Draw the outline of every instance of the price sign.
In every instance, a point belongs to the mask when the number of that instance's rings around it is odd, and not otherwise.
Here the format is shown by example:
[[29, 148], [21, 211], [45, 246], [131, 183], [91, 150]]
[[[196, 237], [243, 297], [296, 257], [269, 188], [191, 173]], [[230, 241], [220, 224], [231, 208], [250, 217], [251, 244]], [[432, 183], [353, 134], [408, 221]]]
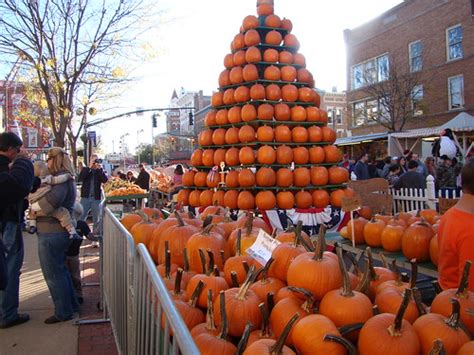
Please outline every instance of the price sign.
[[248, 255], [254, 259], [263, 266], [266, 264], [271, 257], [273, 251], [280, 243], [279, 241], [273, 238], [263, 230], [261, 228], [256, 240], [253, 245], [249, 247], [246, 251]]
[[359, 196], [356, 196], [352, 197], [343, 197], [342, 200], [342, 210], [345, 212], [349, 212], [357, 210], [361, 208], [362, 204]]

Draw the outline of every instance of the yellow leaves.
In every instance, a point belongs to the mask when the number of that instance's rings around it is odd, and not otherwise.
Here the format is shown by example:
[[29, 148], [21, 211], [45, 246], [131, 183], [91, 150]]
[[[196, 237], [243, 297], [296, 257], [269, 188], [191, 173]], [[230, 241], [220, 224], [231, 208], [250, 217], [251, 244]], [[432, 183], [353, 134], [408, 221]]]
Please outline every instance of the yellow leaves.
[[126, 73], [124, 69], [120, 67], [115, 67], [112, 71], [111, 73], [113, 78], [122, 78], [126, 76]]
[[48, 104], [46, 99], [42, 98], [41, 98], [39, 102], [39, 104], [40, 108], [44, 110], [45, 109], [48, 107]]
[[56, 60], [55, 58], [51, 58], [46, 60], [46, 65], [50, 67], [51, 68], [55, 68], [56, 64]]

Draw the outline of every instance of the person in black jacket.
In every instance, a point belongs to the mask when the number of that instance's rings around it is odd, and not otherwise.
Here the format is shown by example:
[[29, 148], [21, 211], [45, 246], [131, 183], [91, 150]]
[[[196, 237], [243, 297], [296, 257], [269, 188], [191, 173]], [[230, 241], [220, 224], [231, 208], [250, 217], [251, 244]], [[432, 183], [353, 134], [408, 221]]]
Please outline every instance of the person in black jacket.
[[150, 186], [150, 175], [146, 170], [143, 164], [140, 164], [139, 167], [140, 171], [135, 183], [137, 185], [141, 188], [148, 191]]
[[370, 179], [369, 167], [368, 165], [369, 157], [367, 153], [364, 153], [356, 164], [354, 168], [354, 172], [357, 177], [357, 180], [365, 180]]
[[93, 232], [96, 236], [101, 234], [100, 226], [101, 214], [102, 190], [102, 184], [108, 181], [108, 177], [101, 164], [103, 162], [95, 155], [91, 155], [90, 167], [84, 167], [79, 174], [78, 181], [82, 182], [81, 193], [81, 204], [83, 208], [83, 212], [79, 220], [86, 221], [89, 211], [92, 211], [93, 225]]
[[425, 189], [426, 187], [426, 182], [425, 178], [422, 174], [417, 172], [418, 162], [414, 160], [410, 160], [408, 163], [408, 171], [400, 176], [400, 178], [394, 183], [393, 187], [397, 190], [402, 188], [406, 188]]
[[0, 133], [0, 291], [0, 328], [7, 328], [24, 323], [29, 320], [29, 315], [18, 313], [19, 301], [19, 278], [24, 256], [24, 248], [21, 227], [24, 211], [24, 199], [31, 190], [34, 175], [32, 163], [27, 158], [18, 157], [22, 144], [21, 139], [12, 132]]

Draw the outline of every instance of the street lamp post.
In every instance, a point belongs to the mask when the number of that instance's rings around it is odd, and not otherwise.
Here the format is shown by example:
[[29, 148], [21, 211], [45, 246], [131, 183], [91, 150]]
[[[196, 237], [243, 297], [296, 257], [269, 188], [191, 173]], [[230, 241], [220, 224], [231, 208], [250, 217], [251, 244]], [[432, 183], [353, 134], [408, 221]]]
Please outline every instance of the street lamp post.
[[138, 151], [139, 141], [139, 134], [145, 131], [143, 130], [145, 129], [139, 129], [141, 130], [137, 130], [137, 147], [136, 145], [137, 161], [139, 165], [140, 163], [140, 155]]

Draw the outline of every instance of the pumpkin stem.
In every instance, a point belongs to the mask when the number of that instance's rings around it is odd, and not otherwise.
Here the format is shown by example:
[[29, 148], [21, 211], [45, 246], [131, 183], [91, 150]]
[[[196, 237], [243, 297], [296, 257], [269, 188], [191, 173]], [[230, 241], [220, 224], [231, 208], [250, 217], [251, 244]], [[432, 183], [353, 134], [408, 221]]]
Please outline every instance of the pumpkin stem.
[[446, 319], [445, 323], [449, 326], [454, 329], [458, 329], [460, 325], [460, 304], [458, 300], [454, 298], [451, 298], [450, 301], [452, 305], [452, 312], [450, 316]]
[[201, 280], [200, 279], [196, 287], [193, 292], [189, 301], [189, 305], [195, 308], [196, 306], [197, 301], [204, 286], [204, 282]]
[[190, 219], [194, 219], [195, 217], [194, 213], [192, 211], [188, 210], [188, 216]]
[[221, 332], [219, 333], [218, 338], [225, 340], [227, 339], [228, 331], [228, 321], [226, 311], [225, 293], [224, 291], [220, 291], [219, 298], [220, 296], [220, 311], [222, 326]]
[[214, 265], [213, 273], [215, 277], [220, 277], [220, 272], [217, 266], [218, 265]]
[[254, 217], [252, 213], [249, 212], [247, 222], [246, 220], [246, 225], [245, 230], [246, 228], [246, 234], [247, 236], [250, 235], [253, 227], [253, 221]]
[[391, 265], [392, 266], [391, 268], [394, 273], [395, 273], [395, 284], [398, 286], [402, 286], [403, 284], [402, 280], [402, 276], [399, 268], [398, 267], [396, 259], [393, 259]]
[[175, 215], [178, 221], [178, 226], [180, 227], [185, 226], [185, 223], [183, 219], [178, 211], [175, 211]]
[[175, 278], [174, 290], [174, 294], [176, 295], [180, 295], [181, 293], [181, 284], [183, 272], [183, 270], [182, 268], [178, 268]]
[[[215, 225], [216, 224], [209, 224], [203, 229], [202, 234], [207, 235], [209, 235], [213, 227], [214, 229]], [[207, 217], [206, 218], [207, 220]]]
[[289, 321], [285, 327], [282, 333], [278, 339], [274, 344], [269, 350], [269, 353], [273, 355], [278, 355], [282, 353], [282, 350], [293, 325], [299, 317], [299, 314], [295, 314]]
[[427, 314], [427, 312], [422, 300], [421, 294], [418, 288], [414, 287], [412, 290], [413, 294], [413, 298], [418, 311], [420, 316], [426, 314]]
[[246, 296], [248, 290], [251, 284], [253, 283], [255, 274], [255, 266], [252, 265], [250, 268], [248, 273], [246, 279], [240, 288], [238, 292], [235, 297], [240, 300], [244, 300]]
[[441, 339], [436, 339], [433, 343], [433, 345], [428, 355], [446, 355], [446, 353], [443, 342], [442, 343]]
[[202, 272], [203, 274], [207, 274], [206, 260], [204, 252], [201, 248], [198, 251], [201, 263], [202, 268]]
[[139, 215], [142, 219], [142, 223], [146, 223], [147, 224], [151, 223], [150, 221], [150, 217], [145, 213], [141, 210], [137, 210], [135, 213]]
[[456, 292], [456, 296], [459, 297], [466, 298], [467, 294], [466, 290], [468, 286], [470, 269], [472, 262], [469, 260], [467, 260], [464, 267], [463, 272], [463, 274], [457, 291]]
[[412, 290], [410, 289], [406, 289], [404, 293], [404, 295], [403, 300], [395, 318], [394, 323], [387, 329], [390, 335], [393, 336], [400, 336], [401, 334], [401, 330], [403, 318], [403, 316], [409, 303], [412, 294]]
[[365, 263], [366, 265], [365, 270], [355, 290], [359, 292], [361, 292], [367, 295], [368, 295], [370, 283], [370, 273], [369, 262], [366, 258]]
[[263, 268], [262, 268], [257, 272], [256, 279], [261, 275], [262, 275], [262, 279], [259, 281], [263, 284], [266, 284], [268, 281], [268, 270], [272, 263], [273, 263], [274, 259], [271, 257], [267, 262]]
[[[348, 257], [352, 264], [356, 275], [360, 275], [362, 273], [356, 260], [355, 259], [354, 254], [351, 252], [347, 252], [344, 254]], [[365, 251], [362, 252], [365, 253]]]
[[187, 248], [184, 248], [183, 251], [184, 267], [184, 271], [189, 272], [189, 258], [187, 250]]
[[342, 249], [339, 245], [337, 246], [336, 247], [336, 251], [340, 270], [343, 277], [343, 286], [341, 295], [344, 297], [354, 297], [354, 292], [353, 294], [352, 290], [348, 273], [345, 265], [344, 262], [342, 254]]
[[237, 256], [241, 256], [241, 242], [242, 230], [240, 229], [239, 228], [237, 232], [236, 249], [236, 254]]
[[368, 266], [370, 273], [370, 281], [373, 281], [378, 280], [379, 277], [374, 269], [373, 260], [371, 249], [372, 248], [368, 247], [366, 249], [367, 253], [367, 257], [369, 261], [369, 265]]
[[211, 288], [208, 289], [207, 302], [206, 323], [206, 329], [209, 330], [216, 330], [217, 328], [215, 324], [214, 318], [213, 299], [213, 293]]
[[418, 272], [417, 263], [416, 259], [411, 259], [410, 262], [411, 266], [411, 270], [410, 287], [412, 289], [416, 287], [417, 275]]
[[354, 331], [359, 330], [364, 326], [364, 323], [351, 323], [353, 324], [349, 324], [339, 327], [338, 329], [339, 333], [343, 336], [345, 336], [350, 333]]
[[210, 224], [211, 226], [212, 221], [212, 217], [211, 215], [207, 215], [203, 222], [202, 226], [203, 230], [206, 230], [207, 226], [208, 228]]
[[384, 254], [382, 253], [379, 254], [382, 262], [382, 266], [385, 268], [389, 269], [388, 262]]
[[165, 278], [167, 279], [171, 279], [171, 253], [169, 249], [169, 242], [167, 241], [165, 241]]
[[317, 260], [319, 261], [323, 259], [323, 254], [326, 249], [325, 236], [326, 230], [326, 226], [325, 224], [321, 224], [317, 238], [317, 242], [316, 249], [314, 253], [314, 257], [313, 260]]
[[326, 334], [324, 337], [324, 341], [328, 341], [335, 342], [345, 347], [346, 350], [349, 355], [357, 355], [357, 351], [353, 344], [348, 340], [342, 337], [331, 334]]
[[238, 279], [237, 274], [235, 271], [232, 271], [231, 273], [232, 287], [239, 287]]
[[435, 281], [432, 281], [432, 285], [434, 289], [436, 294], [438, 294], [442, 292], [442, 289], [438, 281], [437, 280], [433, 280]]
[[247, 275], [248, 273], [250, 268], [247, 261], [243, 260], [245, 261], [242, 261], [243, 267]]
[[212, 253], [211, 249], [207, 249], [207, 253], [209, 258], [209, 261], [207, 273], [208, 277], [214, 270], [214, 264], [215, 266], [213, 251]]
[[222, 265], [224, 265], [226, 260], [225, 255], [225, 253], [223, 249], [221, 249], [220, 252], [221, 259]]
[[245, 326], [243, 334], [237, 346], [237, 350], [235, 354], [236, 355], [242, 355], [244, 352], [247, 346], [250, 333], [250, 332], [252, 328], [252, 323], [249, 321], [248, 321]]
[[381, 313], [379, 307], [376, 305], [375, 304], [372, 308], [373, 315], [376, 316], [374, 315], [379, 315]]
[[262, 323], [260, 335], [262, 337], [270, 337], [269, 322], [269, 312], [268, 312], [264, 302], [263, 302], [258, 305], [258, 307], [262, 317]]
[[273, 292], [269, 292], [268, 294], [267, 292], [267, 303], [268, 313], [270, 314], [273, 309], [275, 305], [274, 299], [274, 295]]
[[316, 303], [314, 296], [309, 290], [302, 288], [290, 286], [287, 286], [289, 290], [303, 294], [306, 298], [305, 302], [301, 305], [301, 308], [307, 312], [312, 313], [315, 307], [315, 301]]

